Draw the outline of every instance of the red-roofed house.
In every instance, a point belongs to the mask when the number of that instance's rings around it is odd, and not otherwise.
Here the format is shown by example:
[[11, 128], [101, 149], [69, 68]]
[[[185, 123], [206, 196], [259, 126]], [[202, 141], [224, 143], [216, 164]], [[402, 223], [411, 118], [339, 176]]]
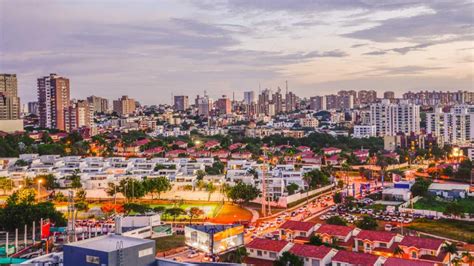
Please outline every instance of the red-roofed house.
[[247, 151], [243, 151], [245, 152], [235, 152], [231, 154], [231, 157], [234, 159], [241, 159], [246, 160], [251, 159], [252, 155], [252, 153]]
[[175, 141], [173, 144], [173, 145], [177, 145], [178, 148], [182, 149], [186, 149], [188, 147], [188, 143], [187, 143], [183, 141], [177, 140], [179, 141]]
[[341, 250], [332, 258], [332, 266], [351, 266], [355, 265], [366, 266], [379, 266], [383, 265], [385, 258], [370, 254], [353, 252], [349, 251]]
[[240, 148], [245, 146], [245, 144], [239, 143], [236, 143], [232, 144], [228, 147], [230, 151], [231, 150], [232, 151]]
[[315, 231], [315, 235], [319, 235], [322, 241], [326, 243], [333, 243], [333, 239], [334, 239], [339, 242], [346, 243], [350, 240], [356, 230], [360, 230], [355, 228], [347, 226], [338, 225], [324, 224], [318, 224]]
[[166, 157], [171, 158], [178, 158], [180, 154], [186, 154], [187, 152], [186, 150], [182, 150], [178, 149], [179, 150], [173, 150], [169, 151], [166, 153]]
[[289, 242], [281, 240], [274, 240], [256, 238], [246, 245], [246, 248], [248, 253], [248, 257], [259, 259], [275, 261], [281, 256], [283, 252], [287, 251], [291, 248], [293, 244]]
[[304, 259], [304, 266], [321, 265], [327, 265], [331, 263], [331, 259], [337, 252], [337, 250], [324, 246], [305, 245], [301, 244], [294, 244], [289, 251], [291, 253]]
[[436, 264], [432, 262], [423, 261], [417, 260], [409, 260], [401, 258], [390, 257], [388, 258], [387, 258], [383, 265], [386, 266], [435, 266]]
[[144, 154], [148, 155], [152, 155], [162, 153], [164, 149], [161, 147], [153, 147], [155, 148], [151, 148], [144, 151]]
[[396, 240], [397, 234], [392, 233], [383, 231], [379, 231], [361, 230], [354, 238], [354, 251], [369, 253], [376, 253], [382, 255], [389, 255], [393, 254], [393, 250], [390, 249]]
[[291, 220], [288, 220], [279, 227], [279, 231], [280, 239], [288, 240], [289, 241], [298, 240], [308, 241], [310, 236], [314, 231], [316, 224], [312, 222], [307, 222]]
[[323, 148], [322, 150], [324, 155], [328, 156], [341, 153], [342, 151], [341, 149], [333, 147], [328, 147], [330, 148]]
[[230, 154], [231, 153], [227, 150], [223, 149], [215, 151], [213, 151], [211, 153], [211, 157], [217, 157], [221, 159], [223, 159], [227, 158]]
[[337, 165], [342, 164], [346, 162], [346, 159], [342, 157], [341, 157], [337, 154], [326, 158], [326, 164], [329, 165]]
[[206, 149], [211, 149], [219, 146], [220, 144], [219, 142], [214, 140], [209, 140], [211, 141], [207, 141], [204, 145]]
[[306, 152], [311, 151], [311, 148], [307, 146], [298, 146], [296, 149], [302, 152]]
[[416, 259], [422, 259], [433, 260], [439, 262], [444, 262], [447, 258], [447, 254], [442, 251], [442, 246], [444, 245], [444, 241], [439, 239], [429, 238], [425, 238], [413, 236], [404, 236], [398, 245], [404, 252], [403, 258]]
[[365, 162], [369, 157], [369, 150], [365, 150], [361, 149], [359, 150], [355, 150], [353, 153], [358, 159], [360, 162]]

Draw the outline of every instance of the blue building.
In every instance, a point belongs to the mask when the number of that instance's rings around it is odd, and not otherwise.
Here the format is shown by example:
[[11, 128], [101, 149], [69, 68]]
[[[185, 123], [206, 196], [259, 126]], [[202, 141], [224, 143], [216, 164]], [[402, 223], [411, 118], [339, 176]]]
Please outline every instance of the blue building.
[[428, 192], [432, 194], [433, 195], [448, 199], [457, 199], [464, 198], [468, 197], [468, 196], [470, 189], [470, 185], [468, 184], [446, 183], [433, 183], [428, 187]]
[[63, 245], [64, 265], [71, 266], [93, 265], [108, 266], [125, 266], [129, 265], [138, 266], [147, 266], [156, 265], [155, 254], [155, 241], [146, 239], [135, 238], [112, 234]]

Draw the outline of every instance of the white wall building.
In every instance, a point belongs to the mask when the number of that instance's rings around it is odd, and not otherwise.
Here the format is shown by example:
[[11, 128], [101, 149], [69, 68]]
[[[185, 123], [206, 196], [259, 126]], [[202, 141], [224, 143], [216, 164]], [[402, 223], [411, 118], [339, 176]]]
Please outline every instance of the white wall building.
[[393, 103], [386, 99], [380, 103], [372, 104], [370, 107], [370, 123], [376, 127], [376, 132], [378, 136], [393, 136], [400, 132], [407, 134], [420, 132], [420, 106], [403, 101], [397, 104]]
[[427, 133], [431, 133], [438, 137], [438, 142], [442, 145], [446, 144], [465, 145], [474, 142], [474, 128], [472, 125], [472, 121], [474, 121], [474, 105], [456, 105], [448, 112], [443, 112], [442, 108], [438, 107], [431, 113], [427, 113]]
[[377, 134], [375, 125], [356, 125], [354, 126], [354, 130], [353, 137], [356, 138], [364, 138], [375, 137]]

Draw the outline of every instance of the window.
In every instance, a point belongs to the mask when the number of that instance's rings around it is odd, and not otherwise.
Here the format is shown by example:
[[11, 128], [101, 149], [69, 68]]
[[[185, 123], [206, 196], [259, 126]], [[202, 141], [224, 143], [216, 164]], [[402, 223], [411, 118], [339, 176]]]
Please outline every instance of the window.
[[277, 256], [278, 255], [274, 252], [269, 252], [269, 257], [272, 258], [276, 258]]
[[302, 237], [306, 236], [305, 232], [300, 232], [300, 236], [304, 236]]
[[142, 257], [150, 255], [154, 254], [153, 253], [153, 249], [151, 248], [146, 248], [148, 249], [139, 250], [138, 255], [138, 257]]
[[386, 248], [387, 246], [387, 244], [385, 243], [380, 243], [379, 246], [383, 248]]
[[417, 253], [416, 252], [412, 252], [412, 254], [411, 252], [412, 258], [417, 258]]
[[89, 263], [96, 264], [100, 264], [100, 258], [95, 256], [86, 255], [86, 262]]
[[257, 253], [258, 256], [262, 256], [262, 251], [260, 250], [258, 250]]

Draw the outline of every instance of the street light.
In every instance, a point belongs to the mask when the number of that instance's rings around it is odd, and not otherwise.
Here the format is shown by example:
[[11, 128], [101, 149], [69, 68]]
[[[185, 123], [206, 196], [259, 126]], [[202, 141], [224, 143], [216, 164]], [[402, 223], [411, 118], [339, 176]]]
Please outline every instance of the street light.
[[40, 186], [43, 180], [41, 179], [40, 179], [36, 182], [38, 182], [38, 202], [40, 202]]

